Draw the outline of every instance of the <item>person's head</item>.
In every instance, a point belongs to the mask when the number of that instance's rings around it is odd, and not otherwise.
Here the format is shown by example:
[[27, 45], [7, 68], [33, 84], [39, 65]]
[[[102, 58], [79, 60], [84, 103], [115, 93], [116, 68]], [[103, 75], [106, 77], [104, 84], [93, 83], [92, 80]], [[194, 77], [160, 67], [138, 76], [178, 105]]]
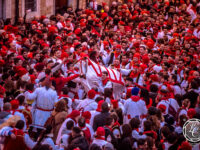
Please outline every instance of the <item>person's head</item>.
[[170, 130], [167, 126], [163, 126], [161, 129], [161, 136], [163, 139], [167, 139], [167, 138], [171, 131]]
[[72, 130], [74, 126], [74, 122], [71, 120], [69, 120], [66, 124], [66, 129], [68, 130]]
[[31, 150], [53, 150], [53, 149], [50, 145], [46, 144], [41, 144], [43, 145], [39, 144], [35, 144], [37, 145]]
[[24, 104], [25, 96], [24, 95], [20, 95], [17, 99], [19, 101], [19, 105], [23, 105]]
[[81, 129], [78, 127], [73, 127], [72, 132], [72, 137], [75, 137], [81, 134]]
[[5, 102], [7, 103], [4, 103], [3, 110], [6, 111], [10, 111], [12, 107], [10, 103], [9, 102]]
[[63, 95], [67, 95], [69, 91], [68, 87], [63, 87], [62, 89], [62, 93]]
[[85, 118], [84, 117], [80, 117], [78, 120], [78, 124], [80, 128], [84, 128], [86, 124]]
[[131, 137], [132, 133], [132, 129], [130, 125], [128, 124], [124, 124], [122, 127], [122, 135], [125, 137]]
[[140, 139], [137, 141], [138, 149], [147, 149], [147, 143], [145, 139]]
[[108, 88], [105, 88], [104, 91], [104, 96], [109, 98], [110, 97], [112, 96], [112, 89]]
[[62, 112], [66, 110], [66, 104], [65, 100], [61, 100], [57, 102], [55, 106], [56, 107], [55, 110], [57, 112]]
[[102, 80], [104, 80], [108, 77], [108, 73], [105, 71], [103, 72], [102, 73], [102, 78], [101, 76]]
[[96, 144], [91, 144], [89, 148], [89, 150], [102, 150], [101, 147]]
[[1, 129], [6, 126], [14, 128], [17, 122], [21, 119], [20, 116], [15, 115], [11, 117], [10, 118], [0, 125], [0, 129]]
[[167, 136], [167, 140], [170, 144], [174, 144], [177, 140], [177, 133], [173, 132], [172, 132]]
[[109, 112], [109, 106], [107, 102], [103, 102], [101, 106], [101, 112], [106, 113], [104, 112]]
[[115, 119], [110, 116], [109, 115], [106, 119], [105, 124], [108, 126], [112, 127], [113, 126], [115, 121], [113, 120]]
[[132, 87], [131, 94], [134, 96], [138, 96], [139, 92], [140, 89], [138, 87], [134, 87], [133, 89]]
[[148, 120], [147, 119], [144, 123], [144, 131], [151, 131], [152, 129], [152, 122]]
[[133, 130], [138, 129], [140, 125], [140, 120], [137, 118], [132, 118], [129, 123], [132, 129]]
[[20, 129], [20, 130], [23, 129], [25, 124], [23, 120], [19, 120], [19, 122], [18, 120], [15, 126], [15, 128]]
[[184, 99], [182, 102], [182, 107], [187, 108], [191, 107], [190, 106], [190, 100], [188, 99]]

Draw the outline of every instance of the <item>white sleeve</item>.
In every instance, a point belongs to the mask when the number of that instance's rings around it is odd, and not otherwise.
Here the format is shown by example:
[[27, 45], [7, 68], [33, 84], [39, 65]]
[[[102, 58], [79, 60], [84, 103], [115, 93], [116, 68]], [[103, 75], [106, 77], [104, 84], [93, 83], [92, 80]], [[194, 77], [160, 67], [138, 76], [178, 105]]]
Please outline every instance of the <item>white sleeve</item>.
[[38, 91], [38, 89], [37, 87], [33, 93], [28, 93], [27, 95], [28, 99], [32, 100], [36, 99]]
[[138, 140], [139, 139], [145, 139], [146, 137], [146, 135], [141, 135], [137, 132], [133, 130], [132, 133], [132, 137]]
[[104, 90], [106, 88], [112, 88], [112, 82], [110, 81], [108, 81], [105, 87], [104, 86]]
[[122, 69], [119, 71], [123, 74], [121, 75], [126, 75], [126, 76], [132, 71], [129, 69]]
[[24, 139], [24, 141], [27, 147], [31, 149], [33, 149], [36, 144], [37, 143], [33, 141], [28, 134], [25, 134]]

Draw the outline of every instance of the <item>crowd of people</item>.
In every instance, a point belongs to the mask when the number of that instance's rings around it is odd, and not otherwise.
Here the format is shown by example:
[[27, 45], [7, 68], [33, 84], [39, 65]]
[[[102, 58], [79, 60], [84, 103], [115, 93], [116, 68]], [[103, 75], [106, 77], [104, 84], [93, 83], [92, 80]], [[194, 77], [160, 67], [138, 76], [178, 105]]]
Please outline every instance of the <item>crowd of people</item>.
[[[126, 4], [114, 0], [109, 6], [106, 2], [99, 4], [95, 1], [91, 1], [88, 8], [74, 10], [70, 7], [50, 17], [42, 16], [36, 16], [30, 19], [27, 14], [24, 18], [19, 18], [17, 23], [12, 24], [10, 19], [6, 20], [0, 30], [0, 134], [0, 141], [2, 150], [115, 150], [200, 150], [199, 143], [192, 147], [183, 134], [183, 125], [188, 119], [195, 118], [200, 119], [200, 28], [200, 0], [128, 0]], [[95, 86], [88, 89], [84, 86], [85, 81], [89, 80], [76, 64], [81, 59], [88, 59], [101, 66], [120, 72], [124, 83], [124, 90], [117, 99], [113, 94], [113, 82], [108, 71], [104, 71], [97, 77], [100, 82], [94, 81]]]

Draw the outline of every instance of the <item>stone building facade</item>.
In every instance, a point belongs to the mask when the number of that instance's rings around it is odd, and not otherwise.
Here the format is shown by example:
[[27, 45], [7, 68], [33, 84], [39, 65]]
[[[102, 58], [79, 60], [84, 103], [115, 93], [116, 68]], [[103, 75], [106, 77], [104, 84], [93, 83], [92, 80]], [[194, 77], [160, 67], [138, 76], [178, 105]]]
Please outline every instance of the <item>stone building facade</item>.
[[[27, 16], [28, 18], [32, 18], [34, 16], [42, 16], [40, 15], [50, 16], [54, 14], [55, 14], [56, 10], [64, 6], [72, 6], [74, 10], [78, 7], [83, 9], [84, 8], [86, 7], [86, 3], [90, 1], [88, 0], [0, 0], [0, 19], [2, 19], [11, 18], [13, 23], [16, 17], [23, 17], [25, 13], [26, 9], [28, 9], [30, 6], [31, 11]], [[103, 1], [109, 4], [110, 0], [95, 0], [99, 3], [97, 4], [102, 4]]]

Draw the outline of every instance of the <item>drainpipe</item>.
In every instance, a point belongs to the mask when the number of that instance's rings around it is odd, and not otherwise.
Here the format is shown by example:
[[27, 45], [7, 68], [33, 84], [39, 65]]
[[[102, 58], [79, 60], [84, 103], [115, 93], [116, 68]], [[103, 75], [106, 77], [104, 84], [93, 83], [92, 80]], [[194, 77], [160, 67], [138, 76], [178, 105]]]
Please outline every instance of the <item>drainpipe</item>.
[[79, 0], [77, 0], [77, 9], [79, 9]]
[[19, 17], [19, 0], [15, 0], [15, 23], [16, 25]]

